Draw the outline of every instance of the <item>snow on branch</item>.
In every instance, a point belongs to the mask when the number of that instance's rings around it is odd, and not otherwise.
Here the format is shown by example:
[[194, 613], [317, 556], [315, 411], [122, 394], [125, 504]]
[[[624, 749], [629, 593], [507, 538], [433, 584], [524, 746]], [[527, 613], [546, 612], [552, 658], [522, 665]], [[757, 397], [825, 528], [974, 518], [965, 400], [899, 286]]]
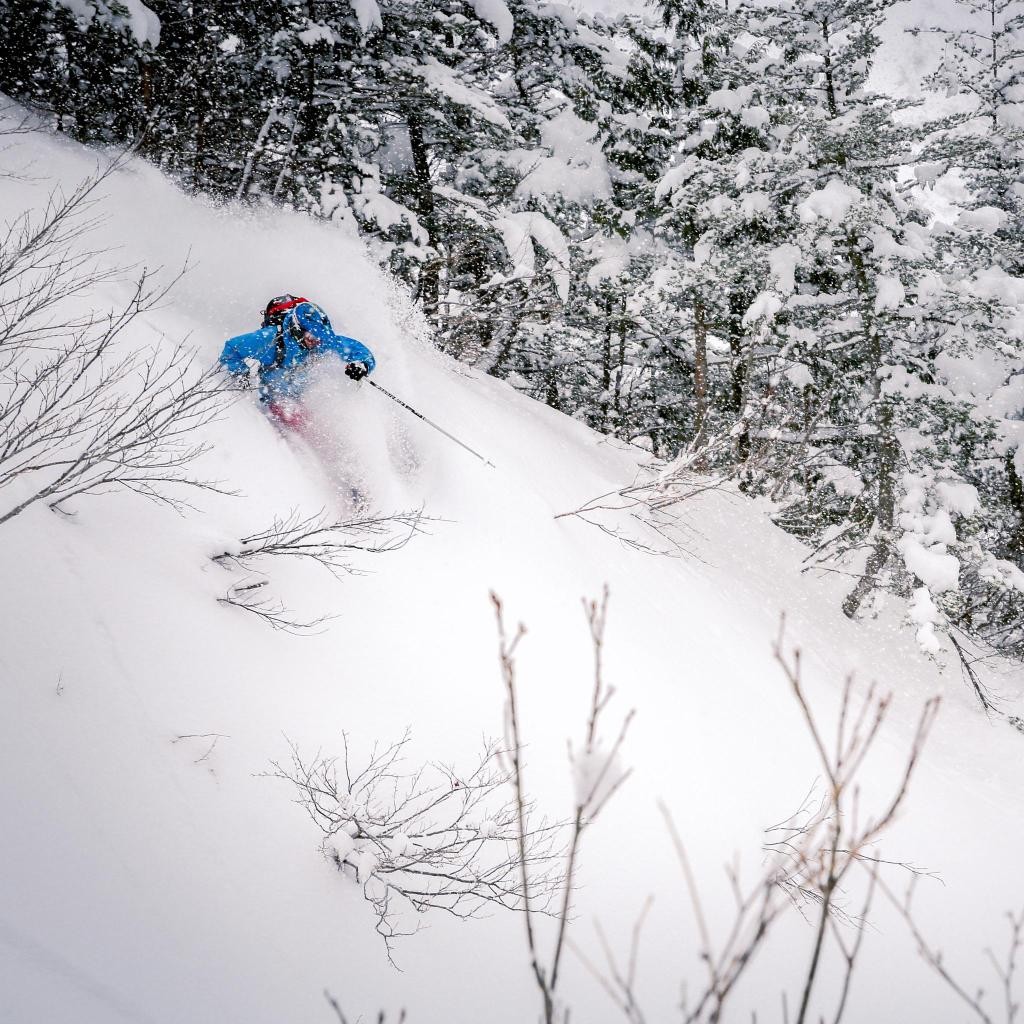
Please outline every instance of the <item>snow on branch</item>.
[[522, 807], [507, 794], [511, 770], [503, 766], [503, 751], [497, 743], [487, 742], [474, 766], [465, 772], [441, 761], [408, 768], [405, 759], [411, 737], [408, 729], [398, 741], [385, 745], [375, 744], [366, 763], [354, 765], [347, 734], [343, 734], [343, 756], [305, 758], [293, 743], [289, 762], [274, 764], [270, 776], [289, 783], [297, 790], [297, 800], [323, 835], [321, 851], [343, 876], [360, 886], [377, 917], [376, 929], [391, 956], [395, 940], [419, 930], [415, 915], [438, 910], [466, 920], [490, 909], [524, 910], [527, 893], [524, 870], [530, 875], [531, 909], [545, 908], [559, 884], [558, 825], [532, 821], [532, 807]]
[[569, 759], [576, 787], [574, 814], [570, 824], [568, 845], [561, 855], [556, 932], [549, 956], [542, 948], [536, 913], [547, 907], [537, 899], [550, 893], [540, 889], [531, 875], [528, 851], [528, 810], [522, 753], [524, 747], [514, 656], [526, 629], [520, 624], [511, 638], [506, 631], [502, 603], [494, 593], [490, 594], [495, 609], [499, 640], [499, 658], [506, 696], [505, 715], [505, 753], [518, 821], [519, 866], [528, 949], [533, 976], [542, 1000], [544, 1023], [551, 1024], [563, 1018], [556, 995], [563, 955], [569, 945], [568, 928], [573, 915], [580, 846], [584, 834], [631, 773], [620, 764], [620, 751], [635, 713], [631, 710], [625, 715], [611, 739], [602, 729], [602, 718], [615, 691], [605, 680], [603, 666], [604, 635], [607, 615], [608, 591], [606, 587], [600, 600], [584, 602], [593, 651], [594, 680], [582, 749], [576, 750], [569, 744]]

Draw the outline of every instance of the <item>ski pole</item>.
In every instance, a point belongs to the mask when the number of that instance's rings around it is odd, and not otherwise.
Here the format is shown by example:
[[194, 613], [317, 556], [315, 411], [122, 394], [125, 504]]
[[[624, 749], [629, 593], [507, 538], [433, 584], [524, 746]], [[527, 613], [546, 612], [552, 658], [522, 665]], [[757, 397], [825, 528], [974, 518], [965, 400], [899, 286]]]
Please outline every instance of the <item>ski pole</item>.
[[419, 412], [395, 395], [371, 379], [366, 378], [368, 383], [405, 409], [425, 422], [436, 430], [456, 443], [492, 468], [496, 468], [492, 462]]

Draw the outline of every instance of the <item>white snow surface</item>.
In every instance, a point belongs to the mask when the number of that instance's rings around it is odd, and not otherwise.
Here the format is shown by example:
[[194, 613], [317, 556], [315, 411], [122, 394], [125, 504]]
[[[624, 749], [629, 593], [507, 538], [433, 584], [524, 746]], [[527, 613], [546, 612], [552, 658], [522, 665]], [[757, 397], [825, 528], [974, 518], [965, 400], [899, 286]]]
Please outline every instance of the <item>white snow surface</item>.
[[[163, 304], [135, 327], [134, 344], [188, 337], [211, 363], [226, 337], [253, 327], [266, 298], [289, 288], [322, 302], [340, 331], [368, 342], [378, 358], [377, 380], [489, 457], [491, 470], [364, 385], [329, 377], [313, 402], [327, 434], [318, 458], [281, 437], [247, 398], [206, 429], [205, 475], [221, 480], [234, 496], [196, 495], [197, 510], [181, 516], [123, 493], [80, 499], [69, 517], [36, 506], [5, 525], [0, 546], [3, 700], [0, 722], [0, 979], [4, 1020], [16, 1024], [199, 1024], [336, 1021], [322, 993], [329, 989], [353, 1021], [406, 1007], [411, 1024], [538, 1019], [520, 918], [509, 914], [463, 924], [441, 916], [395, 949], [402, 973], [390, 966], [358, 888], [319, 853], [320, 835], [284, 785], [261, 774], [295, 742], [303, 751], [340, 754], [344, 729], [357, 756], [413, 727], [410, 759], [469, 763], [482, 735], [501, 734], [503, 701], [489, 589], [501, 594], [510, 620], [529, 624], [517, 657], [529, 789], [550, 816], [570, 814], [574, 789], [564, 741], [581, 733], [591, 686], [590, 647], [579, 599], [611, 589], [605, 672], [617, 691], [607, 714], [638, 713], [621, 758], [634, 772], [585, 837], [573, 939], [597, 963], [596, 917], [621, 953], [648, 893], [658, 894], [641, 943], [637, 987], [650, 1021], [677, 1020], [680, 982], [700, 983], [695, 922], [656, 801], [665, 801], [685, 839], [713, 934], [722, 937], [732, 918], [725, 862], [752, 881], [761, 871], [763, 828], [792, 814], [819, 773], [812, 744], [769, 652], [785, 610], [787, 640], [802, 646], [808, 699], [831, 731], [845, 675], [894, 691], [894, 714], [864, 774], [861, 807], [884, 801], [924, 698], [941, 692], [945, 704], [902, 813], [881, 852], [942, 874], [917, 886], [918, 922], [970, 990], [996, 987], [983, 949], [1003, 944], [1003, 913], [1024, 903], [1024, 736], [979, 712], [954, 666], [921, 654], [896, 600], [862, 623], [850, 623], [838, 608], [848, 579], [802, 573], [803, 546], [771, 524], [765, 508], [723, 487], [680, 507], [689, 556], [650, 556], [563, 512], [631, 481], [645, 457], [436, 353], [409, 301], [376, 267], [344, 225], [206, 203], [182, 195], [153, 168], [133, 161], [108, 181], [93, 246], [117, 263], [191, 269]], [[237, 577], [209, 557], [288, 511], [338, 507], [353, 480], [380, 510], [420, 507], [439, 520], [402, 550], [358, 562], [366, 574], [339, 580], [299, 567], [274, 568], [272, 581], [298, 610], [337, 616], [313, 637], [287, 636], [216, 600]], [[863, 946], [845, 1021], [961, 1021], [955, 997], [921, 964], [905, 927], [880, 905]], [[96, 157], [64, 140], [30, 136], [9, 143], [0, 206], [4, 220], [41, 206], [54, 180], [69, 188], [92, 168]], [[811, 953], [812, 929], [791, 913], [735, 995], [735, 1020], [776, 1013], [781, 987], [796, 985]], [[578, 1021], [614, 1020], [617, 1012], [575, 959], [566, 960], [564, 986]], [[1021, 713], [1021, 677], [997, 666], [985, 669], [1011, 712]], [[830, 1018], [842, 971], [833, 959], [824, 962], [820, 1012]], [[129, 280], [96, 288], [95, 307], [107, 309], [129, 296]], [[919, 596], [910, 612], [921, 629], [932, 616]]]

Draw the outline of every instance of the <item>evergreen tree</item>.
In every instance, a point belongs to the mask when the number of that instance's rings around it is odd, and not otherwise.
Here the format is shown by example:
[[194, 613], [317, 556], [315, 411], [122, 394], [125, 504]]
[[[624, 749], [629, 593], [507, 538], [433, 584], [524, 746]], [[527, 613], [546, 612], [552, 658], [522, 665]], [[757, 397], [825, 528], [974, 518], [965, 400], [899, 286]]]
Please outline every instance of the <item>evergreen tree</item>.
[[750, 433], [754, 410], [763, 395], [767, 338], [750, 331], [743, 318], [767, 272], [767, 254], [775, 239], [785, 235], [779, 206], [768, 199], [774, 169], [771, 137], [765, 132], [770, 118], [762, 97], [762, 47], [739, 42], [746, 23], [723, 5], [675, 0], [662, 5], [664, 22], [675, 32], [677, 117], [680, 157], [659, 182], [654, 197], [663, 203], [657, 223], [659, 234], [686, 256], [673, 283], [686, 313], [692, 344], [694, 431], [691, 446], [702, 449], [715, 436], [730, 432], [735, 440], [731, 451], [722, 448], [720, 455], [743, 463], [750, 455]]
[[926, 82], [931, 88], [967, 98], [968, 110], [948, 117], [948, 129], [931, 149], [931, 159], [960, 170], [971, 191], [967, 208], [999, 221], [994, 232], [1002, 250], [997, 256], [1012, 274], [1024, 271], [1024, 4], [1019, 0], [952, 0], [960, 25], [956, 30], [940, 27], [930, 30], [944, 38], [941, 64]]
[[779, 435], [798, 441], [796, 459], [769, 455], [764, 483], [782, 504], [779, 521], [817, 542], [819, 555], [839, 555], [859, 576], [843, 606], [853, 616], [876, 589], [890, 586], [911, 595], [923, 645], [934, 649], [936, 626], [972, 626], [963, 609], [965, 577], [993, 572], [992, 552], [978, 542], [978, 523], [985, 513], [970, 479], [973, 468], [992, 456], [996, 425], [957, 381], [954, 362], [1014, 350], [1002, 296], [1013, 293], [1002, 268], [980, 267], [972, 255], [984, 250], [983, 231], [970, 220], [956, 227], [929, 229], [929, 213], [898, 177], [899, 168], [913, 165], [935, 128], [895, 119], [900, 105], [865, 88], [880, 25], [890, 4], [883, 0], [802, 0], [761, 11], [761, 31], [780, 44], [780, 58], [769, 75], [779, 185], [771, 190], [792, 204], [796, 217], [784, 248], [777, 247], [769, 285], [744, 315], [745, 322], [783, 332], [788, 369], [778, 378], [779, 394], [790, 393], [772, 415]]
[[272, 27], [261, 17], [267, 12], [248, 5], [236, 5], [217, 0], [153, 0], [151, 5], [161, 22], [160, 44], [147, 64], [148, 127], [141, 151], [188, 186], [223, 196], [233, 195], [240, 174], [245, 146], [253, 131], [253, 120], [260, 101], [261, 82], [258, 73], [261, 40]]
[[145, 70], [156, 38], [155, 23], [147, 23], [141, 14], [134, 21], [125, 7], [113, 0], [89, 0], [73, 8], [56, 0], [0, 0], [0, 24], [4, 24], [4, 44], [0, 51], [0, 90], [52, 116], [54, 127], [86, 142], [123, 143], [135, 140], [145, 124], [148, 81]]

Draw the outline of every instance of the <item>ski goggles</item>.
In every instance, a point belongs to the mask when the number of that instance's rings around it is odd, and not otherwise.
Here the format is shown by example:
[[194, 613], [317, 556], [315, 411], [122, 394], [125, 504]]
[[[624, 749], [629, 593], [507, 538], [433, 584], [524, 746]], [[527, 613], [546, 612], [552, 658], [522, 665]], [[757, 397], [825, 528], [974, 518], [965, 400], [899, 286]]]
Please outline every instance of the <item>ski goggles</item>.
[[305, 349], [310, 350], [317, 348], [321, 343], [321, 339], [309, 331], [304, 329], [293, 320], [288, 325], [288, 331], [290, 335], [299, 345]]

